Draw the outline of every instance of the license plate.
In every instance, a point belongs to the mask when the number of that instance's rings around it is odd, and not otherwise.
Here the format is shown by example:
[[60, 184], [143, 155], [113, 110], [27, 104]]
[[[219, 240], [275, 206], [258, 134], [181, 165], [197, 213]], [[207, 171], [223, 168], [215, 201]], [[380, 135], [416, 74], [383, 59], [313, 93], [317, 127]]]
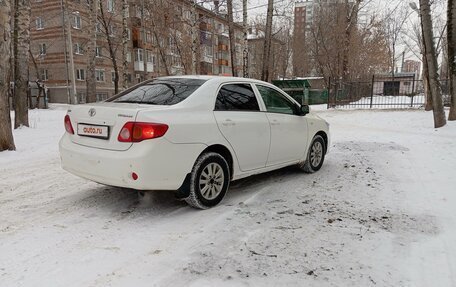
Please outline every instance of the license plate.
[[108, 126], [92, 125], [82, 124], [78, 124], [78, 135], [83, 136], [98, 137], [96, 138], [108, 139], [109, 135], [109, 130]]

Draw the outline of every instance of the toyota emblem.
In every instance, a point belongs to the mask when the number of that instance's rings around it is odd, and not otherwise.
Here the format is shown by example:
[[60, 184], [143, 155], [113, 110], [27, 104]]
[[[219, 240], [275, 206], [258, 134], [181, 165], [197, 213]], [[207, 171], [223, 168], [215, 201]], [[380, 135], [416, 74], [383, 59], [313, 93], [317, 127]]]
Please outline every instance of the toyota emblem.
[[89, 109], [88, 113], [90, 117], [92, 117], [96, 115], [96, 110], [94, 108], [90, 108], [92, 109]]

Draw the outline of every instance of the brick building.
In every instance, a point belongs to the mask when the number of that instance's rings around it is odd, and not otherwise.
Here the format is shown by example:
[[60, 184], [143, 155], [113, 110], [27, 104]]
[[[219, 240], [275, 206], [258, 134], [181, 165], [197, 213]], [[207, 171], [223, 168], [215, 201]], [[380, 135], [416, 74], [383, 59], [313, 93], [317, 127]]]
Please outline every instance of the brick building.
[[[130, 0], [128, 12], [128, 46], [127, 59], [128, 63], [127, 80], [129, 87], [143, 80], [166, 75], [191, 74], [192, 47], [195, 47], [197, 58], [196, 70], [198, 74], [218, 75], [231, 75], [231, 69], [227, 18], [197, 5], [193, 10], [191, 2], [182, 0], [149, 2]], [[85, 47], [88, 41], [88, 9], [85, 1], [36, 0], [32, 2], [31, 35], [31, 50], [33, 58], [30, 65], [30, 80], [35, 81], [38, 74], [48, 89], [49, 102], [65, 103], [86, 102], [86, 82], [87, 58]], [[103, 18], [104, 22], [99, 20], [95, 28], [97, 32], [96, 65], [97, 99], [102, 100], [113, 95], [115, 76], [111, 54], [117, 62], [120, 76], [122, 75], [122, 33], [121, 0], [102, 0], [103, 9], [97, 11], [98, 19]], [[241, 43], [243, 35], [241, 26], [236, 24], [235, 31], [237, 58], [236, 69], [242, 71], [242, 54]], [[191, 35], [194, 30], [197, 34], [197, 43], [193, 45]]]

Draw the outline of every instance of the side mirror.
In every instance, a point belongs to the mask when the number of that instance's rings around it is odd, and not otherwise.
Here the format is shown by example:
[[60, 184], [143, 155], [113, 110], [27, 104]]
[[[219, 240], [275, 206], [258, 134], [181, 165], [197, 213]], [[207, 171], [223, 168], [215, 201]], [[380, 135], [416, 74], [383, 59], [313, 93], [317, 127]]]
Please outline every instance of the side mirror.
[[310, 111], [310, 109], [308, 105], [302, 105], [300, 108], [300, 115], [304, 116], [305, 115], [309, 113]]

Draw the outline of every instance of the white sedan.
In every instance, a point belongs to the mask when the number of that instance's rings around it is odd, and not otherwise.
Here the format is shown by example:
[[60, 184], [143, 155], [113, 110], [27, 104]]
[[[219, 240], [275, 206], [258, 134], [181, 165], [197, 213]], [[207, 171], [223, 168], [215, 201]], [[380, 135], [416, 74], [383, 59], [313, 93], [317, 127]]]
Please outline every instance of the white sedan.
[[321, 169], [329, 144], [329, 126], [327, 122], [310, 112], [308, 106], [300, 104], [280, 89], [268, 83], [252, 79], [209, 76], [180, 76], [159, 78], [141, 83], [103, 102], [71, 106], [64, 120], [66, 131], [59, 143], [62, 167], [73, 174], [103, 184], [140, 190], [174, 190], [178, 198], [186, 200], [191, 206], [204, 209], [217, 205], [227, 192], [230, 181], [296, 164], [304, 171], [310, 173]]

